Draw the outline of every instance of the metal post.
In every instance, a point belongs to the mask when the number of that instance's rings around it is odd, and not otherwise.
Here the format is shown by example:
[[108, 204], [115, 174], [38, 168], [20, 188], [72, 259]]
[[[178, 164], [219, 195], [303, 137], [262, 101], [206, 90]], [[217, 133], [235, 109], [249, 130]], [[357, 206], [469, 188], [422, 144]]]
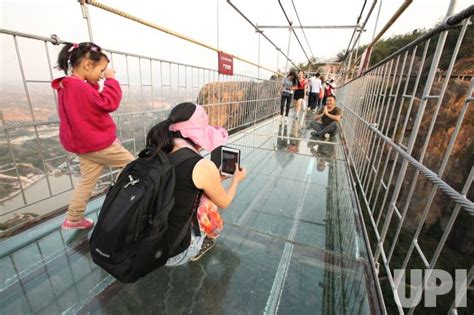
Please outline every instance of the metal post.
[[276, 70], [278, 73], [279, 69], [279, 49], [277, 49], [277, 59], [276, 66], [277, 64]]
[[288, 72], [288, 64], [289, 60], [290, 46], [292, 31], [292, 26], [290, 22], [289, 33], [288, 44], [287, 53], [287, 57], [285, 71], [286, 75]]
[[50, 180], [46, 169], [44, 156], [39, 134], [38, 128], [36, 124], [36, 120], [30, 95], [27, 81], [20, 53], [17, 37], [14, 35], [14, 42], [21, 75], [26, 96], [32, 120], [35, 124], [34, 128], [36, 140], [39, 150], [38, 154], [41, 158], [44, 174], [45, 172], [45, 178], [47, 183], [48, 189], [50, 196], [52, 195], [52, 190]]
[[260, 31], [256, 31], [258, 32], [258, 50], [257, 65], [258, 63], [257, 72], [257, 78], [260, 79], [260, 57], [261, 49], [260, 51], [261, 45], [260, 47], [261, 41], [261, 33]]
[[88, 8], [85, 4], [85, 0], [79, 0], [83, 17], [85, 19], [86, 19], [88, 30], [89, 38], [92, 43], [93, 41], [93, 35], [91, 23]]
[[[52, 81], [54, 77], [53, 76], [51, 61], [51, 60], [48, 48], [48, 44], [45, 40], [44, 45], [45, 43], [45, 49], [48, 63], [48, 67], [49, 71], [50, 79]], [[69, 157], [69, 153], [67, 151], [65, 156], [66, 164], [68, 165], [69, 177], [71, 188], [75, 187], [72, 179], [72, 173], [70, 167]], [[56, 107], [58, 106], [58, 103], [57, 94], [52, 90], [53, 95]]]

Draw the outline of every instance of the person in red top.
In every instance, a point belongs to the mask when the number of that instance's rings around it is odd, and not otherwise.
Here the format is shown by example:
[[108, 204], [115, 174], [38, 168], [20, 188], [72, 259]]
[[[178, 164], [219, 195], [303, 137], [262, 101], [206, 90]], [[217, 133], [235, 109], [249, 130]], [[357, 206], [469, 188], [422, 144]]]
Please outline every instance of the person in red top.
[[305, 72], [301, 69], [298, 73], [298, 84], [297, 88], [294, 93], [294, 95], [295, 119], [298, 119], [298, 115], [300, 112], [303, 101], [305, 98], [305, 91], [306, 91], [308, 87], [308, 83], [305, 77]]
[[[62, 225], [62, 229], [86, 229], [93, 226], [93, 220], [84, 217], [84, 210], [99, 177], [106, 167], [123, 167], [134, 159], [133, 155], [124, 148], [116, 136], [116, 126], [109, 113], [115, 111], [119, 106], [122, 97], [122, 93], [119, 82], [115, 78], [115, 71], [107, 68], [109, 60], [100, 47], [90, 42], [84, 42], [79, 44], [66, 44], [59, 53], [57, 69], [65, 71], [66, 76], [53, 80], [51, 87], [57, 91], [59, 120], [60, 120], [59, 133], [60, 140], [66, 151], [77, 154], [80, 164], [81, 179], [75, 188], [69, 204], [67, 215]], [[98, 82], [105, 78], [104, 88], [100, 93]]]

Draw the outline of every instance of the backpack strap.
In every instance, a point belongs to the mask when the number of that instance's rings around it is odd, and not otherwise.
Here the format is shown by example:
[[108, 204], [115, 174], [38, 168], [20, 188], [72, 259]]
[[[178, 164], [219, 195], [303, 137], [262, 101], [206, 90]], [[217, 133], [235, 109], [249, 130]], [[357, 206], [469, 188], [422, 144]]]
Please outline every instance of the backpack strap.
[[168, 254], [169, 253], [173, 253], [179, 244], [181, 243], [190, 227], [191, 222], [197, 211], [201, 197], [203, 193], [203, 190], [199, 190], [198, 194], [196, 195], [191, 214], [183, 228], [174, 242], [169, 248]]

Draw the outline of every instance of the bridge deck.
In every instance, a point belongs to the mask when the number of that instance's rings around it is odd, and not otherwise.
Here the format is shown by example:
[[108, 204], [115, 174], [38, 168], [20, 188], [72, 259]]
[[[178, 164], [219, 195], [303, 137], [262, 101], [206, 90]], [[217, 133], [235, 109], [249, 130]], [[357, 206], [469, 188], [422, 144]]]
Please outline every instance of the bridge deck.
[[[215, 314], [260, 313], [303, 314], [378, 313], [373, 277], [368, 261], [365, 242], [357, 219], [358, 215], [357, 205], [339, 137], [323, 142], [311, 142], [307, 125], [310, 115], [304, 120], [291, 120], [283, 125], [279, 118], [271, 119], [233, 135], [230, 145], [242, 149], [242, 165], [248, 168], [249, 176], [240, 186], [237, 197], [229, 208], [224, 211], [225, 228], [214, 249], [197, 261], [181, 267], [162, 268], [133, 284], [126, 285], [119, 283], [93, 263], [90, 258], [87, 232], [61, 231], [59, 227], [63, 217], [50, 220], [0, 243], [0, 314], [55, 313], [108, 313], [112, 314], [135, 313], [204, 313]], [[103, 196], [88, 203], [88, 212], [95, 218], [103, 200]]]

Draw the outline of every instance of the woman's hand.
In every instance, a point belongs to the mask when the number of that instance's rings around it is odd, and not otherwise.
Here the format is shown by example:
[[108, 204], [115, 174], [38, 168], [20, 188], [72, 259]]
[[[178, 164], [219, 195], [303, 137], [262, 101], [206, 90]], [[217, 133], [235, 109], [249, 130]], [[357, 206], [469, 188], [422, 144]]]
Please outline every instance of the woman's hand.
[[247, 170], [243, 168], [241, 170], [238, 164], [236, 164], [236, 167], [233, 178], [234, 181], [238, 181], [236, 182], [239, 183], [245, 179], [247, 175]]

